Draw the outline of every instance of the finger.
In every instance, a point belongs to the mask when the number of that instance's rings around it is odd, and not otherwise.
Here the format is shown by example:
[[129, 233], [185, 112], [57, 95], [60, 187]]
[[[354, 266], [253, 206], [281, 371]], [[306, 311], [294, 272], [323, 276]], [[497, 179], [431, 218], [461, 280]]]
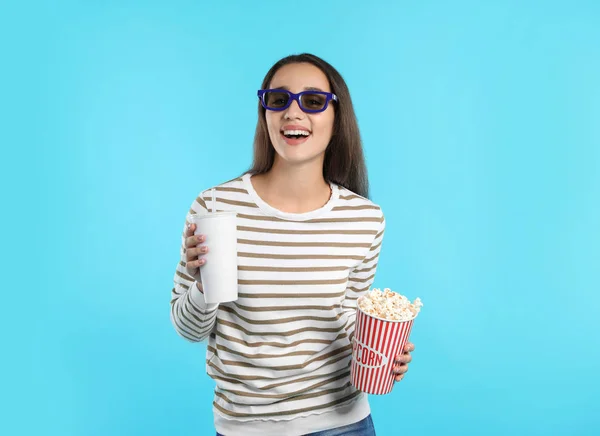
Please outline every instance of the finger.
[[191, 248], [205, 241], [205, 236], [203, 235], [194, 235], [187, 237], [185, 240], [185, 244], [186, 248]]
[[184, 235], [184, 245], [186, 248], [190, 246], [191, 241], [193, 241], [194, 235], [194, 233], [196, 229], [196, 225], [197, 224], [193, 223], [186, 222], [186, 225]]
[[411, 362], [412, 360], [412, 356], [409, 354], [402, 354], [404, 355], [399, 355], [395, 360], [396, 363], [403, 364], [407, 364]]
[[193, 277], [192, 278], [196, 276], [198, 272], [198, 267], [194, 265], [194, 261], [188, 260], [187, 262], [186, 260], [186, 265], [185, 270], [189, 276]]
[[185, 233], [186, 237], [188, 236], [192, 236], [194, 233], [196, 229], [196, 224], [194, 223], [189, 223], [189, 221], [186, 225], [186, 229]]
[[192, 275], [194, 275], [198, 268], [206, 263], [206, 261], [204, 258], [200, 258], [192, 261], [188, 261], [186, 265], [188, 272], [193, 272]]
[[186, 260], [190, 261], [191, 260], [195, 260], [200, 256], [205, 254], [209, 251], [207, 246], [198, 246], [196, 247], [187, 249], [186, 254]]
[[401, 365], [395, 366], [393, 370], [394, 374], [406, 374], [404, 373], [408, 372], [408, 365], [404, 364], [405, 365]]
[[413, 343], [409, 342], [405, 343], [404, 352], [408, 352], [409, 353], [415, 350], [415, 345]]
[[399, 374], [401, 375], [396, 375], [395, 377], [395, 381], [397, 382], [401, 381], [404, 377], [404, 374]]

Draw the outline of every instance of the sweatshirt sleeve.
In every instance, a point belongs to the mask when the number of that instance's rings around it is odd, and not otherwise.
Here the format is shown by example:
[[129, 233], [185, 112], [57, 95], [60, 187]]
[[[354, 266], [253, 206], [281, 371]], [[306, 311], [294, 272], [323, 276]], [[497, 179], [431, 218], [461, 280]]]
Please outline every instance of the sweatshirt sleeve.
[[218, 304], [207, 304], [204, 299], [204, 294], [200, 292], [193, 277], [188, 275], [186, 269], [185, 230], [187, 225], [191, 223], [191, 217], [195, 214], [204, 214], [208, 212], [201, 194], [193, 203], [187, 215], [181, 239], [180, 256], [173, 279], [174, 286], [171, 293], [171, 321], [177, 333], [184, 338], [191, 342], [200, 342], [209, 336], [216, 322]]
[[385, 218], [382, 212], [378, 231], [367, 254], [360, 264], [353, 270], [349, 276], [345, 297], [342, 308], [347, 315], [347, 320], [345, 329], [351, 341], [354, 334], [356, 315], [357, 301], [359, 297], [367, 293], [374, 281], [385, 230]]

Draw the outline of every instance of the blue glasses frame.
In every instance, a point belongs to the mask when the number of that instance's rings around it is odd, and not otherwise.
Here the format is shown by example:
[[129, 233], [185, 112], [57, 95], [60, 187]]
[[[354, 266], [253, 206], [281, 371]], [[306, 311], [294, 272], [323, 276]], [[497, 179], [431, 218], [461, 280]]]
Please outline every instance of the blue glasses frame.
[[[261, 90], [258, 90], [257, 94], [263, 107], [268, 110], [277, 111], [282, 111], [287, 109], [295, 99], [303, 112], [310, 113], [318, 113], [326, 110], [330, 101], [338, 101], [338, 97], [333, 93], [321, 91], [303, 91], [299, 93], [293, 93], [284, 89], [265, 89]], [[315, 94], [327, 97], [323, 108], [319, 109], [309, 109], [304, 107], [301, 101], [301, 97], [306, 94], [315, 95]], [[287, 103], [281, 107], [270, 107], [266, 104], [264, 96], [268, 92], [275, 92], [287, 94], [289, 97]]]

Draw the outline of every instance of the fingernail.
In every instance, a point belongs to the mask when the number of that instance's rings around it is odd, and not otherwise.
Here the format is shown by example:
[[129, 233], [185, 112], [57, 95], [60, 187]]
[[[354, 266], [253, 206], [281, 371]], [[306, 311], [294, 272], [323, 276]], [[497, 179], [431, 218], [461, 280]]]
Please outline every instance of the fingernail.
[[201, 252], [206, 253], [207, 251], [207, 247], [202, 247], [201, 250]]
[[197, 235], [197, 240], [200, 242], [202, 242], [204, 238], [204, 237], [203, 235], [199, 235], [198, 237]]
[[203, 265], [205, 263], [205, 259], [200, 259], [199, 262], [200, 265]]

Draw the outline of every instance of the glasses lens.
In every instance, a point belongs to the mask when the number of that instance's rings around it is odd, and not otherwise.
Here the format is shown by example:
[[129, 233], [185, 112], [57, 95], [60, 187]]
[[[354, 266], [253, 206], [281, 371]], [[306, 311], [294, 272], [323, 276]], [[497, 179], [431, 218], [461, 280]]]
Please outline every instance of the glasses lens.
[[309, 93], [307, 94], [303, 94], [301, 98], [302, 105], [304, 109], [311, 110], [321, 110], [325, 107], [327, 100], [325, 95], [314, 93]]
[[274, 91], [269, 91], [264, 94], [264, 101], [267, 107], [276, 109], [285, 107], [288, 102], [289, 98], [288, 94], [284, 92]]

